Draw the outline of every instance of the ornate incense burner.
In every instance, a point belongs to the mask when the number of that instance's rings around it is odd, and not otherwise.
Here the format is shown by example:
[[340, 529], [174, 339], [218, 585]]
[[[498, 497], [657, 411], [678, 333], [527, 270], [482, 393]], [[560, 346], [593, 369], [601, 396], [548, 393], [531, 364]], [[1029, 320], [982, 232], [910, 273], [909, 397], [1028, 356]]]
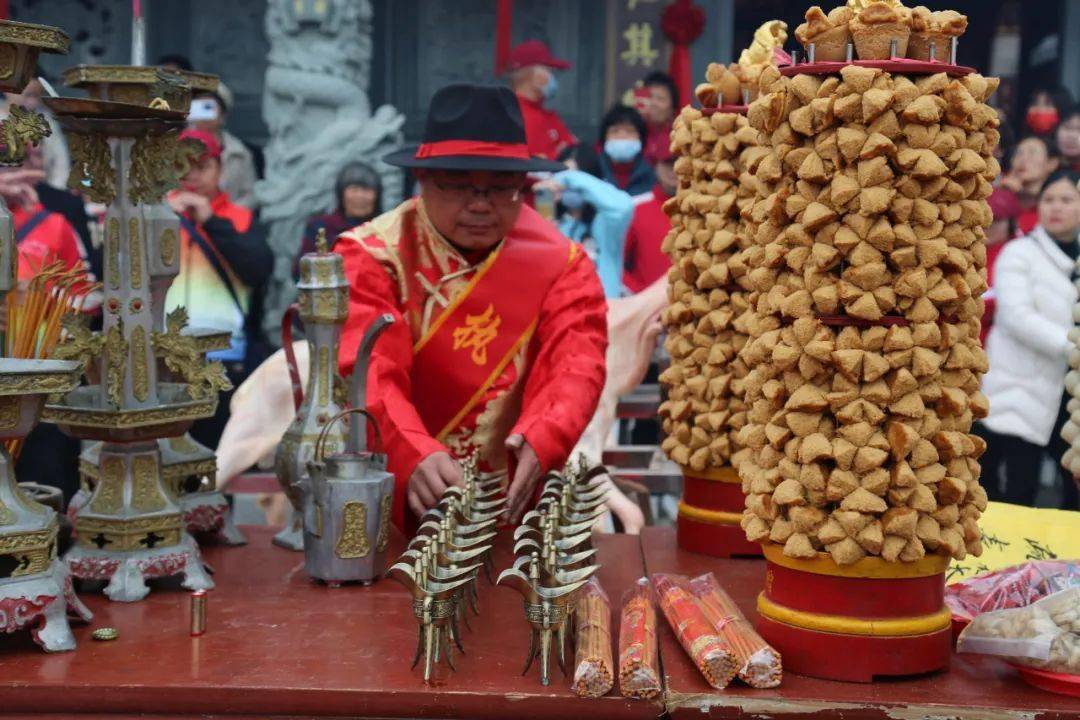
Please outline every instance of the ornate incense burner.
[[[188, 433], [181, 436], [158, 439], [162, 462], [162, 475], [168, 488], [178, 497], [187, 530], [194, 534], [216, 534], [221, 541], [230, 545], [246, 544], [246, 539], [235, 524], [230, 507], [224, 495], [216, 487], [215, 477], [217, 469], [215, 452], [194, 440]], [[99, 479], [98, 470], [101, 443], [94, 443], [81, 454], [79, 464], [82, 487], [72, 500], [70, 512], [78, 509], [88, 500]], [[231, 335], [226, 331], [187, 327], [182, 330], [182, 335], [192, 337], [200, 356], [214, 350], [228, 349]], [[174, 375], [163, 365], [159, 365], [159, 378], [174, 380]], [[164, 291], [159, 302], [164, 303]]]
[[[68, 612], [88, 621], [93, 616], [75, 596], [66, 566], [57, 559], [57, 511], [38, 502], [16, 483], [14, 463], [4, 444], [0, 444], [0, 632], [31, 631], [36, 642], [48, 651], [74, 650], [75, 641], [68, 625]], [[36, 425], [47, 397], [53, 393], [71, 391], [78, 383], [80, 364], [71, 361], [0, 358], [0, 440], [23, 439]], [[33, 74], [39, 52], [67, 52], [68, 36], [55, 28], [0, 20], [0, 90], [20, 93]], [[16, 106], [0, 125], [3, 149], [0, 153], [0, 164], [21, 165], [28, 144], [35, 144], [50, 133], [44, 117]], [[16, 282], [17, 245], [8, 208], [0, 202], [0, 306]]]
[[[344, 406], [344, 382], [336, 370], [343, 324], [348, 316], [348, 283], [345, 277], [342, 257], [329, 250], [324, 230], [319, 232], [315, 252], [301, 256], [298, 303], [287, 310], [282, 323], [282, 343], [293, 380], [296, 416], [280, 442], [275, 457], [275, 473], [293, 508], [291, 517], [285, 528], [276, 535], [273, 543], [298, 552], [304, 548], [300, 485], [308, 476], [308, 463], [313, 459], [315, 443], [330, 419], [340, 413]], [[309, 345], [309, 374], [306, 394], [300, 389], [298, 369], [292, 351], [292, 324], [295, 314], [302, 320]], [[333, 454], [344, 448], [345, 436], [344, 425], [336, 425], [326, 433], [325, 452]]]
[[[308, 464], [308, 474], [298, 482], [303, 517], [305, 568], [309, 574], [334, 586], [347, 581], [371, 582], [381, 576], [385, 568], [385, 554], [389, 541], [394, 483], [393, 475], [386, 470], [386, 455], [366, 451], [366, 421], [369, 417], [364, 407], [368, 361], [371, 349], [378, 337], [394, 320], [390, 315], [384, 315], [376, 319], [367, 331], [360, 345], [354, 371], [352, 407], [329, 419], [323, 427], [315, 444], [313, 458]], [[353, 415], [343, 452], [327, 454], [326, 441], [337, 422]]]
[[[206, 363], [194, 337], [182, 333], [188, 317], [182, 307], [162, 318], [161, 291], [177, 272], [179, 260], [179, 223], [161, 200], [203, 148], [177, 138], [186, 116], [161, 95], [160, 73], [155, 73], [145, 96], [153, 96], [146, 105], [91, 99], [46, 98], [67, 135], [73, 158], [69, 184], [93, 200], [107, 204], [104, 257], [104, 329], [94, 334], [81, 324], [70, 323], [68, 341], [56, 350], [59, 358], [79, 360], [95, 379], [46, 407], [46, 417], [72, 437], [103, 442], [97, 454], [97, 485], [88, 501], [74, 513], [77, 543], [64, 558], [74, 576], [109, 581], [104, 591], [112, 600], [137, 601], [149, 592], [144, 579], [181, 574], [188, 589], [207, 589], [213, 586], [202, 565], [195, 542], [186, 530], [179, 498], [165, 480], [160, 439], [182, 436], [196, 419], [214, 414], [218, 391], [230, 387], [220, 363]], [[185, 106], [191, 89], [182, 79], [169, 78], [168, 97], [180, 92], [178, 105]], [[159, 359], [179, 381], [166, 381]]]

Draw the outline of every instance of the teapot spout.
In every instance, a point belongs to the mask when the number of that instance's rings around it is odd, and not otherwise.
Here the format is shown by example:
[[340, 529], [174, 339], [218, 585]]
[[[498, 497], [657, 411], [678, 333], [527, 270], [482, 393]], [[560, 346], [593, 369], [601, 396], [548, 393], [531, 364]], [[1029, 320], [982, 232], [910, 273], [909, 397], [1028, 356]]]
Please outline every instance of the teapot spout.
[[[368, 370], [372, 350], [376, 341], [387, 328], [395, 322], [393, 316], [387, 313], [377, 317], [367, 329], [358, 348], [352, 376], [350, 403], [353, 409], [366, 409], [366, 390]], [[367, 418], [362, 414], [358, 414], [350, 424], [347, 451], [353, 453], [362, 453], [367, 451], [366, 442], [366, 430]]]

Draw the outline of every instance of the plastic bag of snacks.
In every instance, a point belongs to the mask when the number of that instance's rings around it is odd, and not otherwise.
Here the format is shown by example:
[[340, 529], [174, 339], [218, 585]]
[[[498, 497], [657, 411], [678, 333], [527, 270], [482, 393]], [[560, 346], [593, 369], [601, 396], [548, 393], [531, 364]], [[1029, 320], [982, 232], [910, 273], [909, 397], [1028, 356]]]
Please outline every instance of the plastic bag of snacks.
[[719, 636], [713, 624], [709, 621], [693, 594], [689, 592], [686, 577], [654, 573], [652, 580], [661, 607], [672, 629], [682, 646], [711, 686], [718, 689], [724, 689], [737, 673], [737, 661], [728, 643]]
[[1080, 564], [1062, 561], [1032, 561], [986, 573], [946, 586], [945, 600], [955, 618], [969, 621], [980, 614], [1004, 609], [1025, 607], [1042, 598], [1065, 589], [1080, 586]]
[[619, 675], [620, 691], [623, 696], [633, 698], [653, 698], [661, 692], [656, 631], [656, 614], [650, 595], [650, 585], [645, 577], [639, 579], [635, 586], [624, 594], [622, 606], [619, 643]]
[[781, 654], [768, 644], [753, 628], [728, 594], [720, 586], [714, 575], [710, 572], [690, 580], [689, 586], [707, 618], [714, 626], [720, 638], [726, 642], [735, 657], [738, 676], [742, 681], [754, 688], [769, 688], [779, 686], [782, 678]]
[[581, 697], [601, 697], [611, 690], [614, 682], [610, 622], [610, 602], [597, 580], [594, 576], [581, 590], [575, 611], [576, 625], [576, 651], [572, 690]]
[[1080, 587], [1073, 587], [1050, 595], [1025, 607], [999, 610], [978, 615], [959, 636], [956, 651], [1002, 656], [1016, 663], [1052, 672], [1080, 675]]

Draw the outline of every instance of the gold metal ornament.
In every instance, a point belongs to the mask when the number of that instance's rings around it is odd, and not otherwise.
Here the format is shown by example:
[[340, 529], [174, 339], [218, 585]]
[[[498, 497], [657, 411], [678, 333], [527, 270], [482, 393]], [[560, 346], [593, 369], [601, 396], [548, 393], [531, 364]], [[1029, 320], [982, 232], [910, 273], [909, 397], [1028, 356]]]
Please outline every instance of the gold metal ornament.
[[105, 350], [106, 365], [105, 370], [106, 394], [112, 406], [118, 408], [123, 405], [125, 371], [130, 343], [124, 338], [122, 319], [117, 318], [117, 323], [110, 328], [105, 334]]
[[8, 118], [0, 121], [0, 138], [3, 144], [3, 148], [0, 152], [0, 165], [9, 166], [21, 165], [25, 158], [28, 146], [32, 145], [36, 146], [46, 137], [51, 136], [51, 128], [43, 115], [37, 113], [14, 104], [10, 109]]
[[57, 346], [53, 354], [54, 359], [69, 360], [76, 360], [83, 363], [83, 373], [87, 371], [92, 360], [99, 356], [104, 349], [106, 340], [105, 335], [93, 333], [89, 328], [89, 320], [85, 315], [67, 315], [62, 321], [62, 325], [66, 333], [66, 340]]
[[367, 534], [367, 509], [364, 503], [356, 501], [345, 502], [342, 509], [343, 523], [340, 537], [335, 548], [335, 552], [339, 558], [348, 559], [365, 557], [370, 551], [370, 546]]
[[152, 339], [155, 354], [163, 360], [168, 369], [182, 377], [188, 385], [188, 392], [192, 399], [199, 400], [214, 396], [219, 392], [232, 389], [232, 385], [227, 376], [223, 364], [219, 362], [205, 362], [196, 339], [181, 332], [188, 322], [187, 310], [183, 307], [178, 307], [166, 316], [165, 333], [153, 332]]
[[131, 335], [132, 357], [132, 391], [135, 399], [141, 402], [147, 399], [149, 392], [148, 352], [146, 332], [142, 326], [134, 328]]
[[111, 205], [117, 194], [114, 172], [112, 168], [112, 155], [105, 136], [100, 134], [85, 134], [69, 131], [66, 135], [71, 159], [71, 168], [68, 179], [68, 187], [81, 193], [92, 201]]

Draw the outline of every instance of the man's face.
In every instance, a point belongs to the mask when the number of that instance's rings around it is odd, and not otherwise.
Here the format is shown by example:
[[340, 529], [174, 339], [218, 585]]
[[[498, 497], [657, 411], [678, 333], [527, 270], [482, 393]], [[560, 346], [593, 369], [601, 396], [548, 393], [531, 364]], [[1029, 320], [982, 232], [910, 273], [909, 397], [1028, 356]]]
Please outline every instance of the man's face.
[[220, 161], [216, 158], [207, 155], [192, 165], [190, 170], [182, 179], [181, 183], [184, 189], [202, 196], [208, 199], [212, 199], [219, 193], [220, 167]]
[[669, 90], [665, 85], [648, 85], [649, 95], [649, 101], [645, 104], [645, 109], [643, 113], [648, 121], [655, 124], [662, 124], [671, 120], [674, 116], [674, 104]]
[[484, 250], [492, 248], [506, 236], [516, 221], [521, 207], [525, 174], [513, 172], [425, 170], [417, 173], [421, 184], [421, 194], [427, 214], [437, 230], [458, 247], [470, 250]]

